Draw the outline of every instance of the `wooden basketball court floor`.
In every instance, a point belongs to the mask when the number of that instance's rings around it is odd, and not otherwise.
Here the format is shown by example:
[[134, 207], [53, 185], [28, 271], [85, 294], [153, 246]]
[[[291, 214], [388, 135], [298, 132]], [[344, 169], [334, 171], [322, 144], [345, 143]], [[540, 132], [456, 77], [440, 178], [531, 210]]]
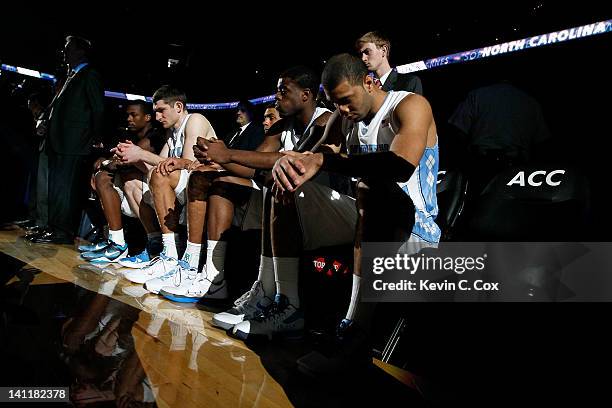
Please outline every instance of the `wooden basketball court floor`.
[[[295, 360], [305, 352], [298, 346], [275, 342], [267, 344], [258, 349], [228, 336], [225, 331], [214, 327], [210, 323], [213, 313], [188, 305], [175, 304], [145, 291], [142, 286], [133, 284], [122, 277], [123, 269], [113, 264], [97, 267], [81, 260], [74, 245], [50, 245], [32, 244], [22, 238], [23, 230], [0, 231], [0, 252], [21, 262], [26, 267], [37, 271], [29, 286], [71, 284], [85, 289], [100, 297], [108, 297], [138, 310], [138, 316], [131, 330], [135, 349], [158, 407], [234, 407], [343, 406], [348, 392], [367, 395], [381, 393], [380, 407], [394, 400], [419, 401], [413, 377], [410, 373], [375, 359], [369, 383], [378, 389], [366, 389], [358, 385], [352, 390], [305, 378], [295, 370]], [[6, 284], [11, 284], [20, 278], [15, 275]]]

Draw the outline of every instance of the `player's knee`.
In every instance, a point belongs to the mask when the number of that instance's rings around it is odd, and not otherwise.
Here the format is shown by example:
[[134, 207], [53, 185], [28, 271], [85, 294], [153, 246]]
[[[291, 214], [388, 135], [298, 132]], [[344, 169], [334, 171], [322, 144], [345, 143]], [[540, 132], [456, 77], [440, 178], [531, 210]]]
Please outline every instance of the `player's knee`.
[[152, 191], [158, 190], [158, 189], [166, 187], [169, 183], [169, 176], [162, 175], [160, 172], [152, 172], [150, 176], [149, 185]]
[[138, 193], [142, 191], [142, 181], [138, 179], [131, 179], [124, 182], [124, 187], [123, 189], [126, 195], [131, 196], [133, 196]]
[[111, 176], [108, 172], [104, 171], [100, 171], [96, 173], [95, 178], [95, 184], [96, 190], [101, 190], [105, 189], [112, 188], [112, 181], [113, 181]]

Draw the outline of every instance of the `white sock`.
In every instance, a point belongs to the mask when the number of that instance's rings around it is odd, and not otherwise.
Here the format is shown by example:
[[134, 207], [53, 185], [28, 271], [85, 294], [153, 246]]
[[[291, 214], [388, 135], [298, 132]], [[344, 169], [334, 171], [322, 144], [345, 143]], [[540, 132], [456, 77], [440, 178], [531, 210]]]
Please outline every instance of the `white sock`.
[[274, 295], [276, 294], [276, 284], [275, 279], [273, 259], [262, 255], [260, 258], [258, 281], [262, 282], [262, 284], [265, 295], [271, 299], [274, 299]]
[[125, 245], [125, 240], [124, 236], [123, 229], [121, 229], [114, 231], [109, 229], [109, 239], [118, 245], [122, 245], [121, 246]]
[[173, 259], [178, 259], [177, 249], [176, 244], [176, 239], [178, 234], [172, 233], [168, 233], [166, 234], [162, 234], [162, 238], [164, 249], [162, 252], [168, 257], [175, 258]]
[[185, 253], [183, 255], [182, 260], [187, 262], [191, 268], [198, 269], [200, 257], [201, 248], [201, 244], [197, 244], [187, 241], [187, 245]]
[[212, 282], [218, 282], [224, 279], [224, 266], [227, 242], [225, 241], [220, 241], [208, 240], [207, 247], [206, 272], [206, 278]]
[[275, 274], [276, 288], [277, 294], [282, 294], [286, 296], [294, 307], [299, 308], [298, 284], [299, 264], [299, 258], [291, 257], [273, 257], [273, 261]]
[[352, 287], [351, 298], [348, 310], [346, 316], [346, 320], [353, 320], [359, 298], [359, 294], [360, 284], [361, 277], [353, 274], [353, 282]]

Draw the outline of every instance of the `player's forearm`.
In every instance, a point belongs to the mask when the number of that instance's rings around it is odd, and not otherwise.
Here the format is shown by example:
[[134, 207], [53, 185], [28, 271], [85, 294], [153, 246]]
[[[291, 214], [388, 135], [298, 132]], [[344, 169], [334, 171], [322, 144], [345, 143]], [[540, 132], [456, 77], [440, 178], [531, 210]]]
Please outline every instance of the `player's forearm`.
[[245, 178], [253, 178], [255, 175], [255, 169], [238, 164], [233, 163], [229, 163], [222, 166], [227, 170], [227, 171], [237, 176]]
[[145, 150], [142, 150], [141, 157], [140, 161], [149, 165], [154, 166], [155, 166], [165, 159], [156, 154]]
[[230, 157], [230, 162], [254, 169], [272, 169], [275, 163], [282, 155], [280, 152], [261, 152], [253, 151], [235, 150], [231, 150]]

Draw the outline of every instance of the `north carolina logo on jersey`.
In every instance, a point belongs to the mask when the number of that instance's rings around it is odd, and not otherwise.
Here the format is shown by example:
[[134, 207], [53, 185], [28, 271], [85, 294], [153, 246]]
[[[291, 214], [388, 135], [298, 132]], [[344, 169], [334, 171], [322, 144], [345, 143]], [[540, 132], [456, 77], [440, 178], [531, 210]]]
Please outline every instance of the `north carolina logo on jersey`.
[[380, 152], [384, 152], [389, 151], [391, 145], [387, 144], [362, 144], [358, 145], [356, 144], [352, 144], [348, 146], [349, 154], [362, 154]]

